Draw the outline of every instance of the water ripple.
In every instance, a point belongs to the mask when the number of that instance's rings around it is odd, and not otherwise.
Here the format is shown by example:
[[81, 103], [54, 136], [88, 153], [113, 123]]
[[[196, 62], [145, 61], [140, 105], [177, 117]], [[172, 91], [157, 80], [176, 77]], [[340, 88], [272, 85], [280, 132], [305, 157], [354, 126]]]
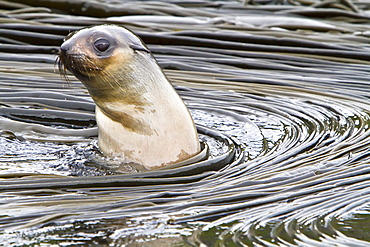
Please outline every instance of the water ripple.
[[[369, 68], [368, 38], [363, 31], [366, 25], [352, 20], [365, 22], [360, 13], [350, 14], [344, 11], [334, 11], [329, 14], [349, 18], [347, 22], [323, 18], [319, 10], [296, 10], [302, 16], [283, 18], [281, 9], [263, 6], [251, 15], [252, 6], [244, 7], [234, 2], [226, 3], [199, 2], [196, 9], [189, 3], [141, 3], [145, 8], [130, 5], [135, 14], [156, 9], [154, 16], [103, 18], [80, 16], [75, 19], [41, 8], [3, 12], [15, 23], [0, 22], [0, 69], [0, 223], [0, 240], [10, 246], [62, 243], [81, 245], [121, 246], [141, 242], [149, 245], [221, 246], [366, 246], [368, 242], [370, 160]], [[68, 83], [54, 72], [55, 51], [66, 33], [83, 25], [111, 22], [122, 23], [136, 31], [145, 41], [187, 105], [196, 123], [204, 152], [190, 163], [153, 171], [134, 173], [117, 169], [117, 162], [103, 157], [96, 146], [97, 131], [94, 115], [94, 104], [81, 83], [71, 77]], [[269, 18], [261, 9], [280, 14]], [[106, 11], [124, 11], [114, 9], [107, 5]], [[316, 20], [310, 19], [306, 15], [317, 15]], [[91, 13], [87, 5], [83, 11]], [[300, 21], [292, 26], [292, 19]], [[102, 9], [98, 3], [94, 8]]]

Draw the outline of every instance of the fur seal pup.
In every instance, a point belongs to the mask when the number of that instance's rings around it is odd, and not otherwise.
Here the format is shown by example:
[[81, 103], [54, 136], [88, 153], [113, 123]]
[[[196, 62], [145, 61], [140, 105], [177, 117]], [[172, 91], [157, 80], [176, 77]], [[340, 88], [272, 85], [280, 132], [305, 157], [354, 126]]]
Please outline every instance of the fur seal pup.
[[61, 46], [59, 54], [59, 68], [62, 73], [67, 69], [85, 85], [96, 105], [96, 119], [98, 127], [98, 147], [107, 157], [118, 157], [125, 163], [131, 163], [143, 165], [146, 169], [152, 169], [168, 165], [185, 160], [199, 153], [200, 145], [197, 132], [191, 116], [187, 108], [166, 77], [149, 50], [137, 36], [125, 28], [115, 25], [106, 24], [82, 29], [67, 36]]

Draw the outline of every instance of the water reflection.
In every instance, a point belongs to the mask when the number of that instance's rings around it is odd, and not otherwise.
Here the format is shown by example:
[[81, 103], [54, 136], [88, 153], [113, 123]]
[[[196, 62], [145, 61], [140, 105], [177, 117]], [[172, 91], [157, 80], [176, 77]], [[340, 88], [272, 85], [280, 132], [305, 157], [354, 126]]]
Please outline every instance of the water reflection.
[[[203, 2], [196, 8], [189, 3], [173, 8], [175, 3], [135, 3], [147, 14], [167, 13], [171, 16], [121, 17], [108, 20], [124, 24], [140, 34], [188, 105], [201, 133], [200, 138], [208, 145], [210, 153], [206, 160], [171, 169], [129, 174], [120, 174], [105, 167], [105, 161], [95, 147], [96, 133], [92, 102], [83, 86], [71, 77], [69, 84], [54, 72], [54, 51], [68, 31], [87, 25], [108, 22], [105, 18], [86, 17], [70, 18], [66, 15], [43, 9], [4, 13], [14, 19], [1, 22], [0, 69], [1, 96], [0, 121], [1, 227], [0, 240], [8, 245], [66, 243], [81, 245], [117, 246], [139, 242], [144, 246], [170, 246], [181, 244], [185, 246], [278, 245], [326, 246], [341, 245], [366, 246], [369, 240], [367, 236], [369, 185], [369, 96], [368, 39], [366, 35], [366, 19], [362, 14], [341, 10], [329, 10], [330, 16], [341, 16], [345, 22], [320, 15], [320, 9], [307, 9], [284, 5], [280, 6], [242, 7], [238, 2], [222, 3]], [[300, 21], [292, 26], [290, 17]], [[271, 17], [270, 12], [284, 14]], [[293, 12], [300, 15], [284, 17]], [[315, 20], [303, 16], [315, 15]]]

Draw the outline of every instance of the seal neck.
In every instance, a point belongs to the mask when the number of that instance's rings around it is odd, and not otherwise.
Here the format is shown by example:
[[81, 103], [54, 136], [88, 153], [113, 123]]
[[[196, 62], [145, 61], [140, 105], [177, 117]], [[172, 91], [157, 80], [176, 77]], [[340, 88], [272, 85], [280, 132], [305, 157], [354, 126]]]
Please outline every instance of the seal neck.
[[116, 71], [115, 83], [121, 87], [109, 89], [114, 96], [108, 100], [104, 101], [94, 99], [97, 105], [96, 116], [99, 132], [98, 144], [103, 153], [109, 156], [122, 157], [126, 163], [140, 164], [149, 169], [160, 167], [187, 159], [198, 153], [200, 149], [198, 137], [194, 123], [186, 106], [167, 79], [153, 58], [144, 53], [123, 70]]
[[[152, 126], [156, 126], [160, 122], [175, 116], [178, 121], [189, 122], [193, 125], [191, 116], [183, 102], [165, 76], [153, 57], [149, 54], [144, 52], [138, 51], [135, 58], [126, 66], [116, 66], [114, 71], [109, 67], [110, 74], [103, 75], [105, 81], [99, 80], [94, 88], [95, 81], [89, 90], [99, 110], [112, 120], [121, 123], [124, 128], [142, 135], [152, 135], [154, 132]], [[102, 81], [105, 85], [101, 85]]]
[[89, 85], [86, 85], [93, 99], [99, 107], [104, 108], [104, 104], [113, 102], [125, 105], [146, 106], [158, 102], [156, 97], [163, 97], [163, 94], [177, 94], [158, 65], [153, 57], [148, 53], [140, 51], [137, 51], [134, 59], [132, 59], [124, 66], [111, 65], [101, 71], [102, 76], [96, 77], [95, 80], [89, 77]]

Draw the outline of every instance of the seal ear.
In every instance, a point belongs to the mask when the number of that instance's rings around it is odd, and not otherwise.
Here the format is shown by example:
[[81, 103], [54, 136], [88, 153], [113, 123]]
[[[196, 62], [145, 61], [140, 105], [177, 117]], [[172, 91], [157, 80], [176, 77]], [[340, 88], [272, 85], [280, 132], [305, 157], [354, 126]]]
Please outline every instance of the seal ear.
[[141, 46], [134, 44], [130, 44], [129, 47], [135, 51], [143, 51], [148, 53], [152, 53], [144, 46]]

